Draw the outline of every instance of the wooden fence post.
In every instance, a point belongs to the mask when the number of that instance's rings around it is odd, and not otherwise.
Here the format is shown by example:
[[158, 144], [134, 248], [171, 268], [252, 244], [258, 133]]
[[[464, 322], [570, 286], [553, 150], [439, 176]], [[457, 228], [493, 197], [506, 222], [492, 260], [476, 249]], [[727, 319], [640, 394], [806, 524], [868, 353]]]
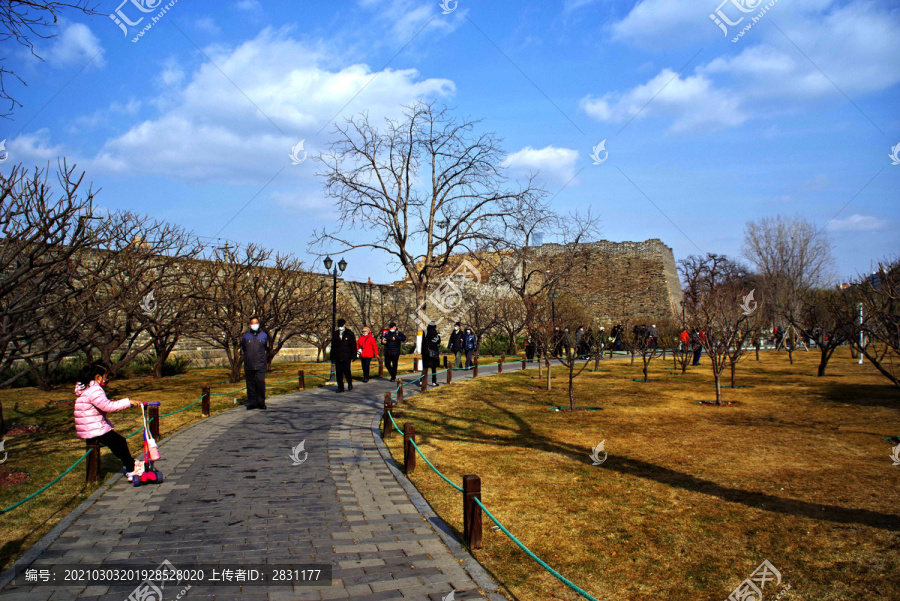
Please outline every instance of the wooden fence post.
[[158, 440], [160, 437], [160, 425], [159, 406], [151, 406], [147, 408], [148, 410], [148, 415], [150, 436]]
[[502, 354], [499, 360], [498, 365], [498, 374], [502, 374], [503, 372], [503, 366], [505, 358], [505, 354]]
[[477, 378], [478, 376], [478, 357], [476, 354], [473, 359], [474, 363], [473, 364], [473, 379]]
[[412, 444], [415, 440], [415, 431], [413, 423], [405, 423], [404, 428], [404, 472], [408, 474], [414, 470], [416, 466], [416, 454], [415, 449]]
[[448, 369], [448, 357], [449, 356], [445, 355], [443, 357], [443, 365], [444, 369]]
[[382, 435], [383, 439], [391, 436], [393, 430], [390, 415], [388, 414], [392, 411], [393, 405], [392, 407], [391, 395], [389, 392], [385, 392], [384, 397], [384, 405], [383, 428]]
[[421, 392], [425, 392], [427, 389], [427, 384], [428, 368], [424, 366], [420, 383], [421, 391]]
[[453, 370], [448, 368], [446, 372], [447, 375], [446, 376], [447, 384], [450, 384], [452, 381], [452, 372]]
[[208, 417], [210, 414], [210, 386], [203, 386], [202, 391], [201, 412], [203, 417]]
[[382, 356], [380, 354], [378, 357], [378, 377], [379, 379], [383, 378], [384, 369], [384, 365]]
[[475, 501], [476, 498], [481, 499], [481, 485], [480, 478], [476, 475], [465, 475], [463, 478], [463, 487], [464, 541], [470, 548], [477, 549], [482, 548], [482, 513], [481, 508]]
[[403, 397], [404, 383], [402, 379], [398, 379], [397, 382], [398, 386], [397, 393], [397, 402], [400, 403], [403, 401]]
[[305, 374], [304, 370], [299, 370], [298, 373], [298, 390], [305, 390]]
[[418, 371], [418, 367], [419, 359], [418, 357], [413, 357], [413, 370], [412, 370], [414, 373]]
[[522, 370], [526, 370], [527, 368], [527, 358], [525, 357], [523, 357], [522, 362]]
[[86, 442], [86, 449], [91, 452], [86, 459], [86, 481], [88, 484], [99, 483], [100, 481], [101, 452], [99, 440], [89, 438]]

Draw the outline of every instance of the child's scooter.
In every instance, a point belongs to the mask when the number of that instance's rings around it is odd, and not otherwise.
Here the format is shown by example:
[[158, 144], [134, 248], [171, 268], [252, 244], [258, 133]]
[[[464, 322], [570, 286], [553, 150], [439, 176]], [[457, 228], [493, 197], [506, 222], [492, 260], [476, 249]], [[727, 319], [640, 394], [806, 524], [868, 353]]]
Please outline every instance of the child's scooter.
[[146, 414], [144, 410], [144, 406], [160, 406], [161, 402], [153, 402], [149, 403], [141, 403], [141, 407], [144, 427], [144, 462], [145, 460], [144, 472], [139, 476], [132, 477], [132, 485], [136, 487], [146, 483], [163, 483], [163, 475], [154, 466], [154, 461], [159, 460], [160, 455], [157, 443], [150, 434]]

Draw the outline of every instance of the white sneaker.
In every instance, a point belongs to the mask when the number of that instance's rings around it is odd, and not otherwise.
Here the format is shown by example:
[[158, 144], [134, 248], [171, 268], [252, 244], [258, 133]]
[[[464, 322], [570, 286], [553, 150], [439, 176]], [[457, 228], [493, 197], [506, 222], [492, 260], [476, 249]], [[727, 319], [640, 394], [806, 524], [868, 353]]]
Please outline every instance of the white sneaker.
[[131, 482], [134, 476], [140, 477], [144, 472], [144, 462], [136, 460], [134, 470], [126, 473], [126, 477], [129, 482]]

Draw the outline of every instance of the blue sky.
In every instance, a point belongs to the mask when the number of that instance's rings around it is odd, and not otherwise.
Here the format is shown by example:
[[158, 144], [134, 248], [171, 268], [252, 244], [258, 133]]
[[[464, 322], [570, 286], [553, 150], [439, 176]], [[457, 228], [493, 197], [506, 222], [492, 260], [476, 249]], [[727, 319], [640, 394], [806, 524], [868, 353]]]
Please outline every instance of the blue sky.
[[[307, 249], [313, 230], [336, 222], [313, 159], [292, 166], [289, 152], [301, 139], [310, 157], [329, 147], [333, 122], [368, 110], [374, 119], [398, 115], [401, 105], [420, 99], [437, 99], [502, 137], [512, 178], [535, 170], [561, 213], [589, 207], [601, 217], [602, 238], [617, 241], [659, 238], [674, 249], [676, 260], [701, 251], [739, 255], [745, 222], [767, 215], [799, 215], [824, 228], [833, 241], [839, 279], [870, 269], [870, 261], [898, 257], [900, 167], [888, 157], [900, 140], [900, 5], [894, 2], [807, 0], [726, 0], [643, 0], [635, 3], [604, 0], [449, 2], [446, 16], [438, 1], [382, 0], [273, 2], [265, 0], [179, 0], [134, 43], [135, 36], [166, 3], [145, 14], [135, 4], [154, 7], [159, 0], [101, 2], [100, 11], [144, 20], [124, 32], [107, 16], [63, 15], [55, 38], [38, 43], [39, 61], [12, 45], [2, 49], [3, 57], [29, 84], [9, 89], [25, 105], [0, 126], [10, 156], [0, 169], [5, 174], [12, 164], [53, 165], [65, 155], [101, 190], [97, 203], [104, 208], [133, 210], [178, 223], [201, 234], [293, 252], [321, 266]], [[386, 283], [400, 278], [376, 252], [347, 252], [348, 278]], [[607, 161], [595, 166], [590, 153], [604, 139]], [[709, 14], [736, 22], [724, 34]]]

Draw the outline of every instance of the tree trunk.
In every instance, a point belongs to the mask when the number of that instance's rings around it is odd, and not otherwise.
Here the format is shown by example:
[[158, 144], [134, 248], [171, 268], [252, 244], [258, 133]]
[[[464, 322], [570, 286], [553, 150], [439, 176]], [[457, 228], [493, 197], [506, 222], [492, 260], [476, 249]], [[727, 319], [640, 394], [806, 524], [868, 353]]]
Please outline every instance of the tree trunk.
[[827, 351], [825, 346], [819, 348], [821, 354], [820, 359], [820, 363], [818, 367], [817, 374], [818, 377], [821, 377], [825, 375], [826, 368], [831, 356], [835, 349], [834, 347]]
[[721, 394], [720, 373], [715, 371], [714, 372], [715, 379], [716, 397], [716, 405], [719, 406], [721, 405]]
[[570, 409], [574, 412], [575, 407], [574, 402], [574, 361], [574, 357], [570, 357], [569, 366], [569, 372], [568, 376], [569, 382], [568, 381], [570, 404]]
[[759, 354], [760, 348], [759, 339], [757, 338], [755, 343], [755, 347], [756, 361], [758, 362], [760, 361]]
[[645, 357], [643, 364], [643, 368], [644, 382], [648, 382], [648, 370], [649, 362]]
[[731, 376], [731, 386], [733, 390], [735, 387], [735, 378], [736, 362], [732, 361], [730, 364]]
[[551, 361], [549, 357], [546, 359], [547, 377], [547, 392], [551, 391]]
[[1, 440], [6, 431], [6, 427], [4, 418], [3, 413], [3, 409], [2, 400], [0, 400], [0, 440]]

